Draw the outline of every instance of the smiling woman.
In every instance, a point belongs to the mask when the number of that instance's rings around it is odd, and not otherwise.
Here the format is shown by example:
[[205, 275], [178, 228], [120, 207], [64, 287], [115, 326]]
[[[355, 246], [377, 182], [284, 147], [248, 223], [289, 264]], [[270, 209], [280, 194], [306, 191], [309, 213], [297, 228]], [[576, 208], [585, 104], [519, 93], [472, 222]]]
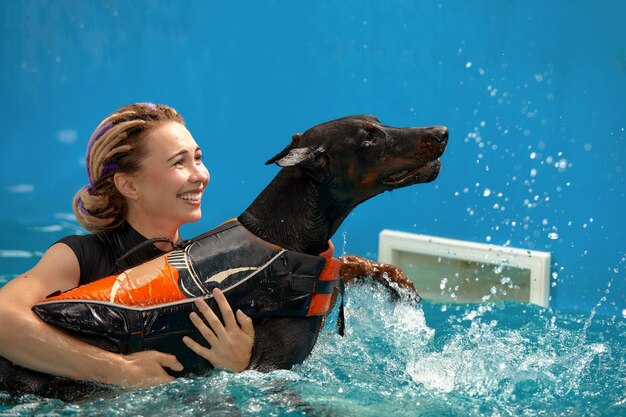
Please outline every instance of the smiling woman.
[[[145, 167], [138, 173], [116, 173], [113, 179], [118, 190], [125, 198], [128, 208], [126, 218], [141, 234], [156, 233], [160, 237], [166, 237], [173, 241], [178, 239], [177, 235], [172, 236], [171, 232], [177, 232], [179, 226], [184, 223], [198, 221], [201, 216], [201, 198], [209, 179], [209, 172], [202, 162], [202, 152], [185, 126], [177, 122], [170, 122], [151, 131], [144, 139], [147, 153], [142, 165]], [[155, 225], [161, 230], [154, 230]]]
[[[201, 216], [201, 198], [209, 179], [209, 172], [203, 163], [201, 150], [185, 126], [182, 117], [171, 107], [148, 103], [127, 105], [111, 114], [96, 128], [87, 146], [86, 165], [89, 184], [77, 192], [74, 201], [74, 212], [79, 223], [94, 234], [64, 237], [49, 248], [34, 268], [12, 280], [0, 289], [0, 390], [18, 393], [35, 393], [68, 399], [80, 394], [91, 387], [80, 383], [50, 384], [55, 375], [80, 380], [128, 386], [146, 386], [166, 382], [172, 379], [168, 372], [181, 371], [183, 367], [175, 356], [153, 351], [146, 351], [125, 355], [109, 352], [84, 343], [41, 321], [31, 310], [34, 304], [52, 293], [63, 291], [110, 276], [163, 254], [172, 247], [166, 241], [176, 242], [180, 240], [179, 227], [185, 223], [198, 221]], [[237, 371], [245, 370], [249, 364], [254, 336], [254, 330], [250, 319], [238, 310], [236, 318], [220, 292], [215, 296], [226, 324], [222, 324], [210, 309], [202, 310], [208, 322], [213, 323], [210, 329], [202, 320], [195, 320], [194, 325], [204, 334], [211, 336], [211, 349], [200, 350], [194, 341], [184, 342], [190, 349], [197, 351], [216, 367]], [[65, 392], [47, 392], [53, 387], [64, 387]], [[147, 242], [154, 238], [162, 238], [160, 243]]]

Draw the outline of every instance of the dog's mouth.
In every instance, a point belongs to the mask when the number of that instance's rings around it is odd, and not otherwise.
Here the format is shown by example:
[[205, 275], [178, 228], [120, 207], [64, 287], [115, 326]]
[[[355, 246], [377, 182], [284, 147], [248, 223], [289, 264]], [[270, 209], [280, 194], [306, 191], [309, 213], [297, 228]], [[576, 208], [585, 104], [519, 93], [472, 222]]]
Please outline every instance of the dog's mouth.
[[422, 166], [411, 170], [409, 169], [394, 173], [383, 179], [383, 184], [394, 187], [395, 188], [420, 183], [432, 182], [438, 175], [441, 167], [441, 163], [439, 159]]

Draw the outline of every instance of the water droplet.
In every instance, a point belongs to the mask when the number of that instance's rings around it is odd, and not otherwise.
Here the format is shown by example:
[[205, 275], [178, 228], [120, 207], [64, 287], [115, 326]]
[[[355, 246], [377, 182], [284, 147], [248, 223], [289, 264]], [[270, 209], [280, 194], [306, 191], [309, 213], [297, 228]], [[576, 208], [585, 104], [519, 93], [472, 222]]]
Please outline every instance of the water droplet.
[[440, 290], [444, 290], [446, 286], [448, 279], [444, 277], [441, 281], [440, 284]]
[[75, 142], [76, 142], [78, 135], [76, 130], [74, 129], [63, 129], [57, 132], [57, 137], [58, 141], [64, 144], [71, 144]]
[[483, 193], [484, 198], [485, 197], [487, 197], [491, 194], [491, 190], [486, 188]]
[[465, 65], [465, 67], [469, 69], [470, 67], [471, 69], [472, 63], [473, 62], [468, 61]]
[[555, 240], [559, 238], [559, 236], [556, 232], [552, 232], [548, 234], [548, 238], [552, 240]]

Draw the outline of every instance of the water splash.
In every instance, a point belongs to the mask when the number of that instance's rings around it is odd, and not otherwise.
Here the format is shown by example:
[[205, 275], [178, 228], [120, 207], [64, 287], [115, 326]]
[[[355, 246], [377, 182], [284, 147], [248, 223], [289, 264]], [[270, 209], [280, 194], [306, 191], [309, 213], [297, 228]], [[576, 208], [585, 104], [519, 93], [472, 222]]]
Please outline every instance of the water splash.
[[591, 317], [556, 312], [525, 304], [446, 305], [392, 301], [387, 290], [380, 285], [366, 283], [347, 287], [346, 314], [347, 333], [343, 338], [335, 333], [336, 309], [332, 314], [311, 356], [302, 364], [289, 371], [277, 371], [264, 374], [252, 371], [236, 374], [217, 372], [203, 378], [183, 378], [166, 385], [144, 390], [120, 390], [105, 398], [90, 399], [74, 405], [32, 397], [14, 398], [0, 397], [0, 413], [21, 416], [40, 414], [57, 415], [228, 415], [249, 416], [264, 415], [287, 416], [320, 415], [364, 416], [504, 416], [575, 415], [621, 416], [625, 410], [626, 370], [625, 321], [609, 320], [597, 313]]

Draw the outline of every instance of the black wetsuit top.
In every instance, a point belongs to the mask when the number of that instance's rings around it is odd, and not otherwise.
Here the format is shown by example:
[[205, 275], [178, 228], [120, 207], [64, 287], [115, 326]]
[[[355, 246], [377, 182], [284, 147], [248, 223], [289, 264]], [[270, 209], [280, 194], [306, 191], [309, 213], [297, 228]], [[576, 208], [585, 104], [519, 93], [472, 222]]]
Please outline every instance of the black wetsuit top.
[[126, 223], [121, 227], [115, 230], [80, 236], [74, 235], [65, 237], [56, 242], [68, 245], [73, 251], [78, 259], [80, 267], [80, 278], [79, 285], [84, 285], [105, 277], [118, 274], [125, 270], [166, 253], [152, 244], [146, 245], [134, 252], [117, 264], [116, 261], [130, 250], [148, 240], [127, 223]]
[[[121, 227], [115, 230], [80, 236], [76, 235], [65, 237], [56, 242], [68, 245], [74, 252], [78, 259], [80, 267], [80, 276], [79, 285], [84, 285], [102, 278], [113, 275], [161, 255], [165, 253], [152, 244], [147, 244], [131, 254], [116, 266], [116, 261], [130, 250], [147, 239], [126, 223]], [[67, 401], [101, 391], [103, 387], [88, 382], [72, 380], [38, 372], [19, 366], [0, 356], [0, 390], [17, 395], [33, 393], [38, 395], [58, 398]]]

